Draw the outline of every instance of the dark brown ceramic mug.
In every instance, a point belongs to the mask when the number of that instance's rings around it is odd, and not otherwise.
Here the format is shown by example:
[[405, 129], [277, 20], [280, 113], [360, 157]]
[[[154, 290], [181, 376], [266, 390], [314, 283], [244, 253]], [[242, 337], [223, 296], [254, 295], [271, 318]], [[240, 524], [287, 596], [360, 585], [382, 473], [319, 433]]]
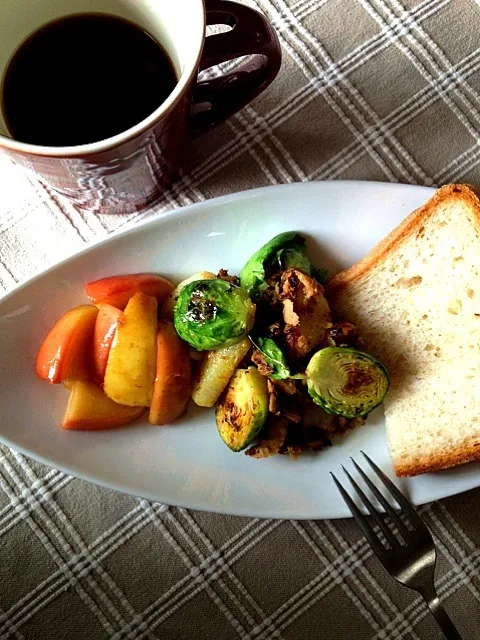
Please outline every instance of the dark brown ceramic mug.
[[[101, 213], [127, 213], [140, 210], [160, 199], [180, 164], [183, 149], [189, 136], [196, 135], [216, 126], [249, 102], [270, 84], [278, 72], [281, 61], [281, 50], [275, 33], [265, 18], [254, 9], [226, 0], [90, 0], [1, 0], [0, 8], [0, 83], [13, 53], [27, 36], [48, 22], [65, 16], [93, 11], [122, 17], [136, 23], [159, 41], [167, 51], [175, 67], [179, 80], [173, 92], [157, 110], [139, 124], [116, 136], [90, 144], [70, 147], [45, 147], [18, 142], [10, 137], [5, 121], [0, 114], [0, 147], [15, 163], [24, 167], [55, 191], [67, 197], [77, 206]], [[231, 72], [209, 80], [198, 81], [198, 72], [220, 63], [246, 55], [250, 56], [245, 63]], [[206, 25], [227, 24], [231, 30], [205, 37]]]

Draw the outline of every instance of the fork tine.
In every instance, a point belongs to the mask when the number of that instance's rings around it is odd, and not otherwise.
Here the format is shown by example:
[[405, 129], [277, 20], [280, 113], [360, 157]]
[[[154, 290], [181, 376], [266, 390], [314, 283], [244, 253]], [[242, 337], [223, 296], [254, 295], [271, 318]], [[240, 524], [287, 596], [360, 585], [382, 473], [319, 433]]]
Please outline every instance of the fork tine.
[[361, 451], [362, 454], [387, 489], [396, 500], [408, 517], [414, 529], [419, 525], [423, 528], [424, 524], [416, 510], [411, 503], [394, 484], [380, 469], [365, 452]]
[[349, 508], [358, 525], [369, 543], [377, 555], [385, 549], [369, 524], [367, 518], [361, 512], [345, 489], [332, 472], [330, 473], [342, 497]]
[[364, 492], [344, 466], [342, 465], [343, 470], [357, 494], [360, 498], [370, 514], [375, 523], [379, 526], [388, 542], [392, 548], [399, 544], [393, 533]]
[[398, 528], [401, 534], [408, 535], [410, 532], [397, 513], [375, 484], [371, 480], [363, 470], [353, 458], [351, 458], [353, 464], [369, 488], [376, 497], [387, 513], [391, 518]]

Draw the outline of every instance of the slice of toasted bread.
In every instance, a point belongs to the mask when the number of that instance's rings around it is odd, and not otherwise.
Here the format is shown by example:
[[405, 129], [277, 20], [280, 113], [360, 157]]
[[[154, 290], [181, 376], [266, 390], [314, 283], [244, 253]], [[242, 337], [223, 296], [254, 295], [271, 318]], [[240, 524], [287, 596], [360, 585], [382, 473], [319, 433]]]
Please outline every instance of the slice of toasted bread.
[[332, 278], [327, 286], [327, 295], [335, 312], [356, 323], [369, 351], [379, 356], [387, 365], [391, 378], [391, 386], [385, 401], [386, 426], [390, 453], [398, 476], [410, 476], [446, 468], [480, 458], [480, 201], [469, 187], [462, 185], [444, 186], [422, 207], [411, 214], [361, 261]]

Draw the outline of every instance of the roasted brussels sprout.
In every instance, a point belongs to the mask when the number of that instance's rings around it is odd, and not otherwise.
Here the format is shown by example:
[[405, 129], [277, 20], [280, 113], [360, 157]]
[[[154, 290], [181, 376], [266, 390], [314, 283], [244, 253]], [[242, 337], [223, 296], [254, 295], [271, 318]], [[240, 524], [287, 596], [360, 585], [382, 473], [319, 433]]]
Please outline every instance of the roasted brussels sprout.
[[254, 366], [247, 369], [238, 369], [232, 377], [225, 391], [216, 406], [216, 423], [221, 438], [230, 449], [237, 452], [247, 447], [256, 437], [262, 428], [268, 416], [268, 399], [266, 378], [261, 375]]
[[314, 402], [323, 408], [326, 412], [352, 418], [366, 415], [382, 402], [389, 386], [389, 379], [386, 369], [382, 363], [369, 354], [352, 348], [330, 347], [321, 350], [314, 354], [306, 369], [308, 391]]
[[324, 282], [327, 274], [325, 270], [319, 270], [314, 267], [305, 255], [305, 240], [303, 236], [295, 232], [285, 232], [276, 236], [257, 251], [248, 261], [240, 273], [240, 284], [253, 296], [257, 296], [267, 288], [266, 275], [267, 270], [283, 270], [291, 268], [297, 268], [301, 270], [307, 275], [312, 276], [320, 282]]
[[199, 351], [211, 350], [237, 342], [246, 336], [253, 324], [255, 308], [245, 290], [221, 279], [195, 281], [186, 285], [180, 293], [174, 309], [174, 324], [179, 336], [193, 347]]
[[267, 363], [273, 370], [269, 377], [277, 380], [289, 378], [291, 374], [285, 357], [282, 351], [278, 346], [273, 339], [259, 337], [254, 342], [255, 345], [263, 354]]
[[182, 289], [191, 282], [202, 280], [209, 280], [217, 278], [213, 272], [203, 271], [195, 274], [183, 280], [177, 285], [164, 302], [160, 310], [160, 317], [166, 319], [173, 320], [174, 308]]

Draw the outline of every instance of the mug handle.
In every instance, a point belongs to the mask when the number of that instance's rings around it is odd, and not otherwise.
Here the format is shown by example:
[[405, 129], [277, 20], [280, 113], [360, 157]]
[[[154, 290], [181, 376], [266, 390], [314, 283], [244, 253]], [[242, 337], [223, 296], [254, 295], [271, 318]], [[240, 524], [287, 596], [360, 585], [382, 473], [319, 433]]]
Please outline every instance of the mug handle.
[[265, 17], [254, 9], [228, 0], [206, 0], [206, 25], [223, 24], [233, 27], [228, 31], [206, 37], [199, 71], [229, 60], [246, 55], [254, 56], [230, 73], [208, 80], [198, 82], [193, 94], [193, 105], [206, 104], [208, 108], [191, 115], [191, 123], [193, 135], [198, 135], [218, 125], [243, 107], [264, 90], [275, 79], [281, 64], [281, 49], [277, 35]]

